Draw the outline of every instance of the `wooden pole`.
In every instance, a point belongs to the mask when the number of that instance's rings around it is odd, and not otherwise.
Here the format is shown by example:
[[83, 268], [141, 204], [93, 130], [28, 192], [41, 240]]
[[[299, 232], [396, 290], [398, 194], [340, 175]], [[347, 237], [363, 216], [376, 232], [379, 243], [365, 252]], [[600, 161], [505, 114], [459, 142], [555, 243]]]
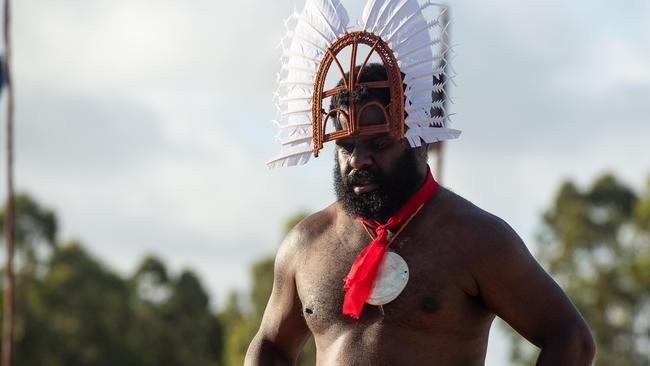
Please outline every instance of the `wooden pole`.
[[5, 0], [4, 5], [4, 28], [5, 54], [4, 71], [5, 83], [4, 87], [6, 91], [7, 99], [6, 159], [7, 165], [7, 196], [5, 210], [5, 219], [4, 226], [6, 255], [4, 273], [4, 285], [2, 339], [2, 366], [13, 366], [13, 350], [14, 316], [15, 311], [14, 288], [15, 282], [13, 270], [14, 244], [14, 211], [13, 162], [14, 158], [13, 153], [13, 92], [11, 76], [11, 45], [10, 22], [10, 0]]

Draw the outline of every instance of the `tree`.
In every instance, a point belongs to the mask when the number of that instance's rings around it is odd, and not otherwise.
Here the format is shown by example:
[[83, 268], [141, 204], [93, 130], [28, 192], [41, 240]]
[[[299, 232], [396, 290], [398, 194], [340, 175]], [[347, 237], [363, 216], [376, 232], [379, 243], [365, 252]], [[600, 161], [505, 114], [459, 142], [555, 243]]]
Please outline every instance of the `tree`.
[[[37, 261], [37, 254], [40, 248], [52, 248], [56, 245], [58, 228], [58, 221], [55, 212], [48, 208], [43, 207], [27, 194], [22, 193], [15, 196], [14, 237], [16, 245], [17, 253], [26, 265], [34, 265]], [[3, 210], [0, 214], [0, 232], [4, 233], [5, 212]]]
[[146, 302], [156, 305], [166, 301], [169, 297], [170, 287], [169, 278], [166, 267], [161, 260], [153, 256], [147, 256], [142, 261], [130, 280], [132, 289], [136, 294], [138, 298]]
[[[197, 276], [189, 269], [176, 276], [170, 275], [162, 261], [152, 256], [145, 257], [131, 278], [121, 277], [87, 252], [79, 242], [57, 243], [57, 218], [53, 211], [44, 208], [26, 194], [16, 197], [16, 245], [26, 260], [16, 276], [16, 296], [15, 359], [17, 365], [80, 366], [136, 365], [140, 366], [169, 365], [175, 366], [194, 365], [220, 366], [221, 362], [223, 332], [220, 323], [209, 307], [210, 301]], [[0, 213], [0, 221], [5, 216]]]
[[[597, 346], [596, 363], [604, 365], [650, 365], [650, 294], [648, 290], [650, 286], [650, 179], [641, 197], [610, 174], [597, 178], [589, 189], [580, 190], [572, 181], [563, 182], [550, 208], [543, 214], [543, 225], [539, 238], [540, 244], [538, 258], [580, 310], [592, 330]], [[520, 337], [513, 336], [512, 360], [520, 364], [532, 364], [532, 354], [526, 351]]]
[[219, 318], [224, 326], [225, 333], [224, 353], [223, 351], [224, 364], [228, 366], [243, 365], [246, 351], [249, 344], [256, 331], [255, 322], [252, 318], [257, 315], [243, 310], [244, 306], [241, 302], [241, 295], [236, 291], [231, 291], [228, 297], [224, 310], [219, 314]]
[[130, 321], [129, 301], [129, 290], [125, 282], [88, 255], [78, 242], [70, 242], [55, 249], [50, 260], [47, 273], [42, 280], [33, 278], [29, 286], [19, 284], [18, 300], [23, 304], [19, 313], [21, 326], [17, 327], [16, 360], [19, 365], [44, 365], [59, 366], [86, 365], [90, 366], [135, 365], [134, 357], [124, 340], [124, 335], [128, 333]]
[[148, 256], [141, 263], [130, 280], [134, 309], [132, 325], [129, 335], [131, 348], [138, 353], [138, 365], [148, 366], [161, 365], [222, 365], [222, 345], [223, 333], [221, 324], [215, 315], [211, 313], [209, 306], [210, 300], [199, 279], [191, 270], [185, 270], [176, 278], [170, 276], [163, 262], [156, 257]]
[[178, 365], [216, 365], [221, 364], [221, 327], [216, 317], [209, 310], [209, 298], [196, 275], [191, 270], [184, 270], [172, 284], [171, 294], [165, 305], [163, 314], [169, 325], [173, 328], [178, 360]]
[[[39, 296], [31, 291], [38, 283], [37, 273], [39, 261], [39, 254], [47, 254], [47, 249], [52, 250], [56, 244], [58, 221], [54, 211], [39, 204], [30, 196], [21, 192], [14, 197], [13, 236], [17, 254], [16, 287], [14, 291], [16, 310], [14, 314], [16, 326], [13, 338], [15, 343], [16, 353], [13, 357], [21, 365], [20, 356], [21, 338], [26, 338], [28, 344], [33, 332], [29, 331], [32, 324], [38, 327], [42, 322], [34, 313], [27, 311], [28, 304], [39, 304]], [[0, 215], [0, 232], [4, 233], [5, 228], [6, 212], [2, 211]]]

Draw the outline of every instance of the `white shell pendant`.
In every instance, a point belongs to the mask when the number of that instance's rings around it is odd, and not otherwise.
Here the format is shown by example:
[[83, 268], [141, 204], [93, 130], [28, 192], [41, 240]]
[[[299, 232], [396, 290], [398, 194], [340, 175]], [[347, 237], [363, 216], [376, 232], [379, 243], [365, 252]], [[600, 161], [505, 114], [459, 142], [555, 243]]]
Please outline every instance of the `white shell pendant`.
[[371, 293], [365, 303], [373, 305], [384, 305], [396, 299], [406, 286], [409, 278], [409, 272], [408, 265], [402, 257], [393, 251], [387, 251], [381, 265]]

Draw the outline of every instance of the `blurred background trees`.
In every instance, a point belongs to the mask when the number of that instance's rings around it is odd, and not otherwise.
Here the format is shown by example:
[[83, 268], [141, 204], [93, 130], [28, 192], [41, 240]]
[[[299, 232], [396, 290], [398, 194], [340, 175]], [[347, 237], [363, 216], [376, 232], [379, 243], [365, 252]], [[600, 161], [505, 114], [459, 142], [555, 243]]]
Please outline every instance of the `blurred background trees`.
[[[62, 242], [57, 241], [57, 218], [53, 211], [42, 207], [31, 197], [23, 194], [16, 197], [16, 298], [15, 365], [81, 366], [150, 365], [222, 365], [222, 328], [219, 320], [209, 307], [209, 298], [196, 275], [188, 269], [176, 276], [170, 276], [162, 262], [154, 257], [145, 258], [134, 274], [125, 278], [111, 270], [84, 250], [78, 241]], [[5, 215], [0, 214], [0, 222]]]
[[[545, 268], [562, 287], [582, 313], [592, 330], [597, 346], [595, 365], [650, 365], [650, 178], [642, 192], [637, 192], [608, 174], [597, 178], [587, 189], [581, 189], [570, 181], [565, 181], [555, 195], [555, 199], [543, 215], [543, 225], [539, 235], [539, 252], [536, 256]], [[512, 361], [521, 365], [532, 365], [537, 351], [512, 331]]]
[[[242, 365], [246, 349], [258, 326], [272, 288], [274, 258], [270, 256], [257, 261], [251, 268], [251, 290], [247, 292], [232, 291], [221, 310], [217, 312], [210, 308], [210, 299], [197, 276], [189, 269], [177, 275], [169, 273], [163, 261], [153, 256], [144, 257], [133, 274], [121, 277], [87, 252], [79, 241], [59, 242], [57, 235], [58, 221], [54, 211], [42, 206], [27, 194], [21, 194], [16, 197], [16, 220], [15, 233], [17, 249], [15, 359], [17, 365], [84, 366], [213, 365]], [[313, 365], [315, 360], [315, 347], [311, 339], [302, 355], [300, 365]], [[306, 216], [303, 211], [288, 219], [285, 225], [285, 233]], [[4, 213], [0, 211], [0, 231], [3, 227]]]
[[[144, 257], [131, 275], [119, 275], [87, 252], [79, 241], [59, 241], [57, 234], [58, 221], [55, 213], [24, 193], [16, 198], [17, 219], [16, 224], [17, 264], [16, 365], [72, 366], [135, 365], [241, 365], [247, 348], [258, 327], [272, 287], [273, 275], [273, 256], [263, 258], [252, 265], [250, 291], [232, 291], [219, 309], [210, 308], [210, 299], [197, 276], [190, 270], [170, 274], [162, 260], [153, 256]], [[542, 218], [537, 257], [573, 300], [590, 325], [597, 343], [597, 365], [650, 365], [650, 178], [645, 188], [637, 192], [611, 175], [603, 175], [583, 190], [570, 181], [563, 182]], [[536, 349], [512, 331], [512, 363], [522, 365], [534, 364]], [[315, 347], [311, 338], [301, 355], [299, 365], [314, 365]], [[286, 220], [285, 233], [308, 214], [301, 212]], [[4, 216], [0, 212], [0, 228]]]

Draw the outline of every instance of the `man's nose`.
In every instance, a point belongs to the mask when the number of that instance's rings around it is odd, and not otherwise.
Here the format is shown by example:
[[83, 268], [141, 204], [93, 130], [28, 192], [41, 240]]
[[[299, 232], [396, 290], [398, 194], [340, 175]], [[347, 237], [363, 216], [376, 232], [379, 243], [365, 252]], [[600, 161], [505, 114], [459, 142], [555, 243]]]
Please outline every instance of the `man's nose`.
[[372, 165], [373, 161], [371, 156], [367, 150], [362, 147], [355, 147], [351, 155], [350, 160], [350, 165], [352, 169], [361, 169], [366, 168]]

